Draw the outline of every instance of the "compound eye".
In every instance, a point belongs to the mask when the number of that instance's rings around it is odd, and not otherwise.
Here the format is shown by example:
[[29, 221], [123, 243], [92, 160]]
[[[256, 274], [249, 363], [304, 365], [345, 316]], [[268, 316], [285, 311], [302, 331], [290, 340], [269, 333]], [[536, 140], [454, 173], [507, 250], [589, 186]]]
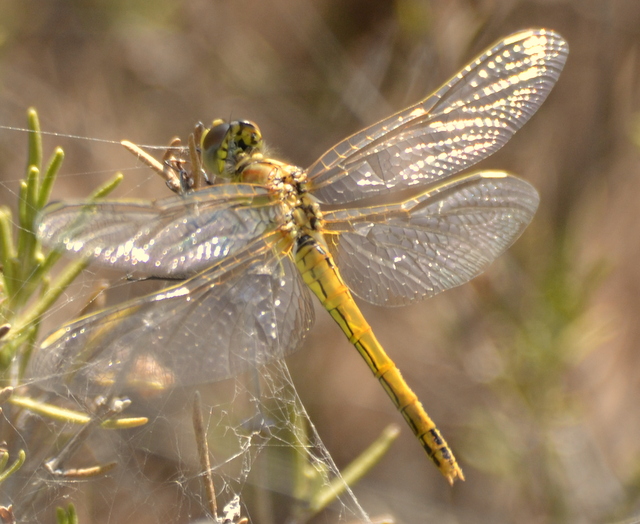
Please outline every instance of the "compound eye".
[[225, 137], [230, 128], [230, 124], [225, 122], [213, 126], [212, 128], [208, 130], [202, 140], [202, 149], [207, 155], [211, 155], [220, 148]]

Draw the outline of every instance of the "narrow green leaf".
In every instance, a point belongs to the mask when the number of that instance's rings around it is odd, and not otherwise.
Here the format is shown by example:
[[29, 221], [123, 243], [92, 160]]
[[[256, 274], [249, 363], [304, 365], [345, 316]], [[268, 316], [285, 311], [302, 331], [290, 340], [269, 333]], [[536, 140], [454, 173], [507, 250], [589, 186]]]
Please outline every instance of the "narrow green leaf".
[[[9, 400], [10, 403], [28, 410], [58, 421], [75, 424], [88, 424], [91, 420], [91, 416], [85, 413], [69, 409], [38, 401], [29, 397], [13, 394]], [[144, 417], [127, 417], [129, 418], [108, 419], [101, 423], [101, 426], [106, 429], [129, 429], [143, 425], [148, 422], [148, 418]]]
[[14, 260], [16, 256], [12, 233], [12, 219], [10, 210], [4, 206], [0, 208], [0, 263], [3, 269], [2, 273], [4, 277], [4, 286], [6, 295], [10, 297], [15, 291]]
[[59, 524], [69, 524], [69, 520], [65, 509], [61, 507], [57, 507], [56, 510], [56, 523]]
[[26, 454], [24, 450], [19, 450], [18, 457], [14, 463], [7, 469], [1, 472], [0, 473], [0, 484], [19, 469], [24, 463], [26, 458]]
[[78, 518], [77, 513], [75, 509], [75, 507], [71, 502], [68, 507], [68, 512], [67, 510], [69, 520], [69, 524], [78, 524]]
[[28, 127], [31, 131], [29, 135], [28, 162], [28, 167], [34, 166], [39, 169], [42, 164], [42, 143], [39, 120], [36, 110], [34, 108], [30, 108], [27, 113], [28, 123]]
[[27, 313], [16, 321], [16, 333], [26, 328], [36, 321], [49, 309], [77, 276], [85, 269], [88, 264], [88, 260], [81, 260], [70, 264], [33, 306]]
[[[30, 166], [27, 172], [27, 184], [26, 201], [28, 217], [33, 217], [35, 214], [34, 210], [36, 209], [37, 203], [37, 197], [39, 190], [39, 177], [40, 171], [38, 167], [34, 166]], [[24, 226], [31, 227], [33, 220], [31, 220]]]
[[316, 493], [309, 504], [309, 512], [313, 515], [320, 511], [343, 493], [347, 486], [353, 486], [385, 455], [391, 445], [399, 435], [400, 429], [396, 424], [390, 424], [383, 431], [378, 438], [342, 471], [342, 477], [334, 479], [331, 483], [321, 490]]
[[33, 257], [35, 245], [35, 239], [34, 224], [37, 211], [37, 201], [39, 177], [39, 169], [34, 166], [30, 166], [27, 174], [24, 207], [24, 221], [20, 225], [19, 235], [23, 235], [23, 251], [18, 253], [19, 256], [22, 261], [22, 272], [23, 276], [28, 275], [31, 271], [34, 262]]
[[118, 172], [108, 181], [96, 190], [90, 195], [88, 200], [91, 201], [99, 199], [104, 197], [111, 193], [122, 181], [124, 179], [124, 175], [122, 173]]
[[4, 471], [5, 468], [8, 463], [9, 458], [9, 454], [8, 451], [0, 449], [0, 472]]
[[24, 242], [24, 238], [21, 234], [22, 229], [27, 221], [27, 198], [28, 184], [27, 180], [22, 180], [20, 183], [18, 206], [18, 219], [20, 227], [18, 234], [18, 248], [17, 253], [19, 257], [23, 251], [23, 247], [22, 242]]
[[48, 166], [44, 173], [38, 196], [37, 209], [39, 211], [45, 206], [49, 199], [53, 185], [64, 159], [64, 151], [59, 146], [55, 151]]

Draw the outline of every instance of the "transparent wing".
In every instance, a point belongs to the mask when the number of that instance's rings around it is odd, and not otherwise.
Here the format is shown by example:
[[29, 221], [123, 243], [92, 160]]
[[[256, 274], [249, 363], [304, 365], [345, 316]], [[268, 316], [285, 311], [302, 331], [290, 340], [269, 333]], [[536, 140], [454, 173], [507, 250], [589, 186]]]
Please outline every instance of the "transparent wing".
[[478, 172], [449, 179], [415, 197], [398, 204], [325, 212], [326, 226], [325, 238], [346, 283], [355, 294], [372, 303], [386, 306], [405, 305], [467, 282], [485, 270], [488, 265], [514, 242], [530, 222], [537, 208], [538, 198], [536, 190], [527, 182], [502, 172]]
[[393, 191], [430, 183], [456, 173], [487, 157], [504, 145], [510, 138], [538, 109], [556, 82], [567, 58], [568, 45], [557, 33], [545, 30], [528, 30], [508, 37], [474, 61], [430, 97], [346, 139], [325, 154], [308, 169], [313, 194], [327, 204], [342, 204], [364, 198], [386, 194]]
[[247, 184], [230, 184], [212, 187], [182, 196], [174, 196], [154, 202], [126, 201], [67, 204], [55, 204], [46, 208], [39, 221], [38, 234], [44, 244], [50, 247], [71, 253], [86, 256], [101, 265], [133, 273], [164, 278], [183, 278], [191, 276], [209, 267], [219, 260], [232, 254], [280, 222], [281, 205], [269, 199], [263, 187]]
[[43, 342], [31, 360], [29, 375], [47, 389], [85, 395], [105, 394], [105, 390], [119, 391], [128, 387], [164, 389], [168, 387], [218, 381], [288, 354], [300, 346], [313, 322], [313, 309], [308, 291], [289, 256], [284, 255], [277, 232], [267, 238], [254, 242], [241, 251], [193, 278], [154, 294], [130, 301], [68, 324], [52, 334]]

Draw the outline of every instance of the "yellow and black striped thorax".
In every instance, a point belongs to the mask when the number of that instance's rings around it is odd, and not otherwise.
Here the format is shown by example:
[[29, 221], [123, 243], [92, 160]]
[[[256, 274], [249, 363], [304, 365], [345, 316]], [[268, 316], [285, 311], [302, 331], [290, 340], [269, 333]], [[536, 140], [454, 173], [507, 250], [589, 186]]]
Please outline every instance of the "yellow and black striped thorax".
[[233, 183], [248, 183], [261, 185], [267, 188], [272, 198], [284, 203], [285, 216], [280, 228], [297, 239], [310, 234], [314, 237], [318, 237], [323, 225], [322, 215], [318, 203], [307, 191], [307, 178], [305, 170], [295, 166], [264, 157], [264, 144], [260, 130], [255, 123], [247, 121], [238, 121], [226, 122], [222, 120], [215, 120], [210, 128], [203, 131], [200, 145], [203, 168], [209, 173], [223, 178]]

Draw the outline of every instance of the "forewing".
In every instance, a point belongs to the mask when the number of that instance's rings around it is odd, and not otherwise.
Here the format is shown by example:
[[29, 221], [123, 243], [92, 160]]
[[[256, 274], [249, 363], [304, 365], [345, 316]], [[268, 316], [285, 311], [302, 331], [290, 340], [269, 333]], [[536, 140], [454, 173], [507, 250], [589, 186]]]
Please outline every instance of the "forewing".
[[46, 208], [39, 221], [38, 234], [45, 245], [68, 253], [86, 257], [100, 265], [142, 275], [163, 278], [185, 278], [194, 275], [244, 247], [278, 222], [281, 216], [280, 204], [269, 199], [264, 188], [248, 184], [229, 184], [216, 186], [182, 196], [173, 196], [156, 202], [124, 201], [68, 204], [54, 204]]
[[63, 327], [48, 337], [32, 357], [29, 375], [46, 389], [84, 395], [102, 394], [112, 390], [118, 393], [128, 388], [157, 389], [218, 381], [235, 375], [251, 367], [257, 367], [284, 356], [300, 347], [313, 321], [313, 310], [309, 293], [291, 259], [279, 250], [275, 233], [271, 238], [252, 243], [239, 253], [191, 279], [161, 291], [78, 320]]
[[430, 97], [346, 139], [325, 154], [308, 169], [313, 194], [327, 204], [341, 204], [415, 186], [425, 185], [454, 174], [482, 160], [503, 146], [510, 138], [533, 114], [543, 102], [556, 82], [567, 58], [568, 45], [557, 33], [541, 29], [520, 32], [506, 38], [466, 67], [457, 75]]
[[326, 239], [346, 284], [355, 294], [372, 303], [386, 306], [405, 305], [467, 282], [485, 270], [487, 266], [516, 240], [532, 219], [538, 204], [537, 191], [527, 182], [502, 172], [479, 172], [450, 179], [416, 197], [394, 205], [326, 212]]

